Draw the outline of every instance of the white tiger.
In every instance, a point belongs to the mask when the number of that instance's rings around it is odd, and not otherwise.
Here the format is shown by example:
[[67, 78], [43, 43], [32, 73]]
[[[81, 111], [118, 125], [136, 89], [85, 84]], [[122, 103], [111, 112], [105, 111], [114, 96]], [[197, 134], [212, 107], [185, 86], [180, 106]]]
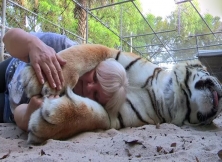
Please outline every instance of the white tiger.
[[[48, 139], [64, 139], [72, 136], [78, 133], [86, 131], [91, 131], [97, 129], [106, 129], [113, 128], [118, 129], [126, 127], [137, 127], [146, 124], [171, 123], [179, 126], [183, 124], [191, 124], [195, 125], [204, 124], [209, 124], [222, 110], [222, 99], [221, 101], [222, 90], [220, 82], [214, 77], [209, 75], [205, 68], [198, 61], [178, 64], [171, 70], [165, 70], [150, 62], [132, 53], [123, 52], [100, 45], [78, 45], [57, 53], [69, 62], [62, 68], [66, 83], [66, 94], [59, 98], [51, 100], [46, 98], [44, 101], [43, 106], [32, 114], [29, 124], [29, 128], [28, 143], [41, 143]], [[111, 114], [104, 109], [101, 105], [89, 99], [81, 97], [73, 93], [71, 89], [74, 87], [79, 77], [96, 66], [100, 62], [110, 57], [114, 58], [124, 66], [129, 80], [129, 85], [127, 89], [127, 94], [125, 102], [116, 114]], [[29, 97], [41, 93], [45, 95], [56, 93], [49, 87], [47, 83], [43, 86], [38, 82], [33, 70], [30, 66], [24, 69], [24, 78], [23, 82], [26, 87], [26, 92]]]

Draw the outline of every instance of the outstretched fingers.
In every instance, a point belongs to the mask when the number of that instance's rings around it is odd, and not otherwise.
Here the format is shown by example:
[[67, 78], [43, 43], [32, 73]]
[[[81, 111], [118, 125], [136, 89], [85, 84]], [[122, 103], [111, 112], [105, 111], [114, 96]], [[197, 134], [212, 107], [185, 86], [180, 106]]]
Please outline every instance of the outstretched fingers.
[[64, 80], [61, 67], [59, 63], [57, 63], [59, 62], [54, 60], [53, 63], [50, 59], [48, 60], [43, 62], [37, 63], [34, 64], [33, 67], [36, 73], [37, 77], [41, 84], [44, 84], [45, 81], [44, 77], [47, 80], [51, 88], [56, 88], [57, 90], [61, 90]]

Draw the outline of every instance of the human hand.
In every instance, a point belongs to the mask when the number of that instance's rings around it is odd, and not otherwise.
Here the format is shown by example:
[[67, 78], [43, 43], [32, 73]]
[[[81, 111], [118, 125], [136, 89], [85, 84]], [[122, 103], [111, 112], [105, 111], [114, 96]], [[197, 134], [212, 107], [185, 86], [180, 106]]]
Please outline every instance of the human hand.
[[[28, 107], [30, 114], [36, 110], [37, 109], [41, 107], [43, 103], [44, 97], [41, 96], [41, 95], [38, 95], [31, 97], [30, 101], [28, 105], [29, 109]], [[53, 95], [52, 95], [47, 98], [52, 99], [60, 97], [57, 95], [53, 96], [55, 95]]]
[[64, 85], [64, 78], [62, 72], [61, 66], [65, 65], [66, 61], [56, 54], [55, 50], [52, 48], [43, 43], [42, 41], [37, 38], [34, 38], [34, 40], [30, 42], [29, 47], [29, 56], [30, 62], [36, 73], [37, 77], [41, 84], [44, 84], [45, 80], [44, 79], [45, 76], [48, 82], [51, 87], [52, 88], [56, 88], [57, 90], [61, 90], [63, 85]]
[[16, 107], [14, 113], [14, 118], [17, 125], [20, 129], [27, 131], [28, 129], [28, 124], [31, 116], [33, 112], [40, 108], [43, 102], [43, 100], [42, 96], [38, 95], [36, 95], [31, 98], [29, 103], [27, 104], [21, 104]]
[[47, 98], [52, 99], [59, 98], [59, 95], [54, 95], [56, 96], [52, 95]]
[[28, 108], [30, 115], [36, 110], [42, 106], [43, 101], [43, 97], [41, 95], [37, 95], [32, 97], [31, 97], [30, 101], [28, 105]]

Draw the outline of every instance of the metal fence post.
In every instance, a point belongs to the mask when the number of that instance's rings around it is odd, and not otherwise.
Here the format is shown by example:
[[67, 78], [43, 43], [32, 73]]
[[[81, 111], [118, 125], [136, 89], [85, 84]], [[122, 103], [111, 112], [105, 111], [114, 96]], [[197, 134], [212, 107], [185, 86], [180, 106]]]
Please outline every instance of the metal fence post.
[[89, 9], [88, 11], [88, 6], [86, 6], [86, 11], [85, 9], [86, 15], [86, 29], [85, 27], [86, 35], [86, 39], [85, 37], [86, 41], [86, 45], [88, 42], [88, 13]]
[[5, 33], [5, 26], [6, 12], [6, 0], [2, 0], [2, 18], [1, 23], [2, 21], [1, 27], [2, 25], [1, 36], [1, 45], [0, 50], [1, 48], [0, 55], [0, 62], [4, 60], [4, 44], [2, 39]]
[[123, 12], [123, 8], [121, 5], [120, 12], [120, 50], [121, 52], [123, 48], [122, 45], [123, 47], [122, 39], [123, 41], [122, 27], [122, 22]]

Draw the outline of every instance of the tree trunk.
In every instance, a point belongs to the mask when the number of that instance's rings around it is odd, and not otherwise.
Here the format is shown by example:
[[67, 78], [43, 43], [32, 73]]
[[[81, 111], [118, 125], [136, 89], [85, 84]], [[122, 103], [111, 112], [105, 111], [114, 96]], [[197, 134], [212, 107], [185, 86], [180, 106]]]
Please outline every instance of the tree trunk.
[[[77, 19], [78, 19], [78, 27], [77, 31], [80, 36], [84, 38], [84, 42], [82, 43], [87, 43], [85, 42], [86, 36], [86, 11], [77, 4], [76, 3], [74, 10], [74, 18]], [[87, 0], [78, 0], [78, 1], [85, 9], [87, 6]]]
[[[25, 30], [26, 30], [26, 12], [24, 10], [20, 10], [21, 14], [20, 12], [20, 17], [21, 17], [19, 21], [17, 21], [18, 24], [17, 25], [21, 28]], [[16, 0], [16, 2], [20, 5], [24, 7], [26, 7], [26, 0]]]

